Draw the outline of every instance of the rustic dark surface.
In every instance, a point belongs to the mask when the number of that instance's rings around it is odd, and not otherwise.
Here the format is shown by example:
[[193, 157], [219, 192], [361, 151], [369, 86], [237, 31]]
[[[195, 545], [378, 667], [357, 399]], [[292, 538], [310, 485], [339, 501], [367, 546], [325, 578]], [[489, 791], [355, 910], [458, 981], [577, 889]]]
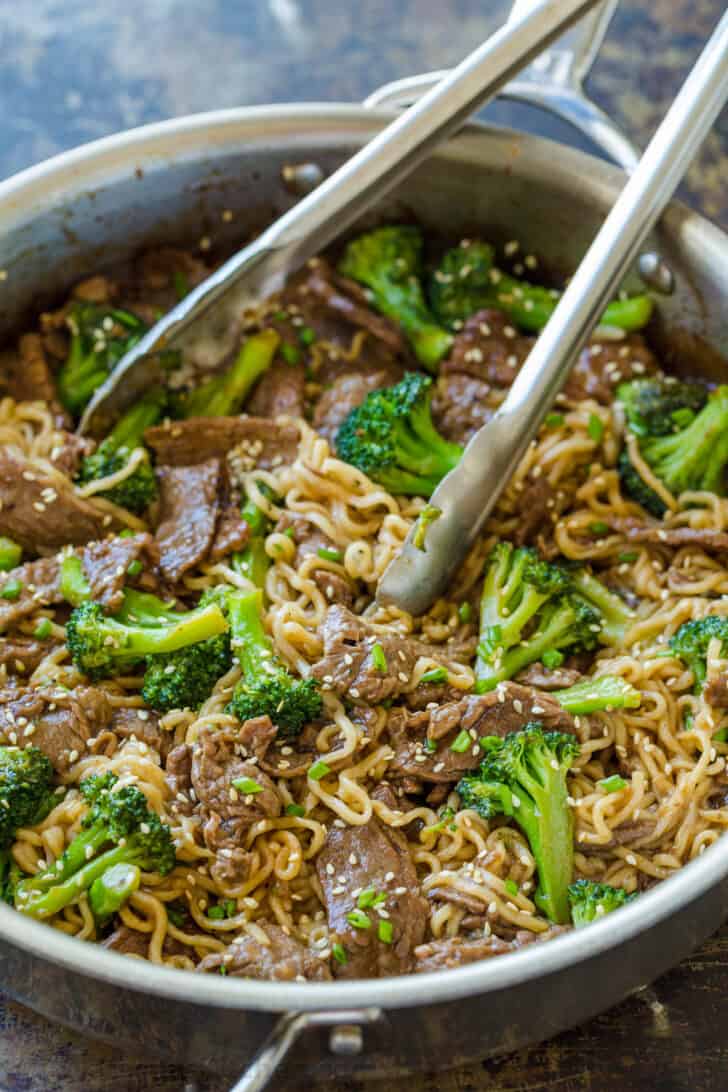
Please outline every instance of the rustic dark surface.
[[[0, 0], [0, 178], [71, 146], [123, 128], [189, 112], [258, 102], [300, 100], [358, 100], [385, 81], [451, 63], [467, 52], [506, 15], [506, 0], [362, 0], [357, 5], [325, 0], [94, 0]], [[728, 1050], [725, 1027], [728, 1016], [728, 930], [727, 926], [699, 952], [642, 993], [603, 1016], [544, 1045], [458, 1071], [411, 1078], [410, 1092], [638, 1092], [642, 1090], [710, 1092], [728, 1087]], [[590, 82], [593, 95], [639, 143], [645, 144], [726, 4], [723, 0], [623, 0]], [[82, 1038], [0, 998], [0, 1084], [14, 1092], [224, 1092], [230, 1082], [182, 1071], [151, 1059], [131, 1058]], [[681, 195], [691, 204], [728, 229], [728, 111], [724, 113], [691, 171]], [[522, 125], [566, 139], [568, 133], [543, 117], [499, 104], [487, 115], [501, 123]], [[366, 1085], [367, 1092], [393, 1092], [392, 1081]], [[336, 1092], [363, 1092], [363, 1085], [350, 1081]]]

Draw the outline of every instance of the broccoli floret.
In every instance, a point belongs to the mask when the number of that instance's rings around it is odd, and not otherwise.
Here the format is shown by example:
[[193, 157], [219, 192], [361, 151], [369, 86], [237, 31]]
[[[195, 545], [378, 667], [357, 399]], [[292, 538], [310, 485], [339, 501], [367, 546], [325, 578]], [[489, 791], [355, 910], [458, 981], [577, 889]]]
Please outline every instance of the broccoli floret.
[[[544, 287], [516, 279], [493, 266], [493, 248], [481, 241], [473, 240], [447, 251], [430, 279], [429, 296], [432, 308], [438, 319], [452, 329], [479, 310], [489, 308], [505, 312], [516, 325], [529, 332], [540, 332], [556, 308], [560, 294]], [[645, 294], [628, 299], [615, 301], [608, 306], [601, 319], [602, 324], [627, 331], [639, 329], [649, 321], [653, 307], [651, 299]]]
[[598, 611], [601, 619], [601, 630], [599, 635], [601, 642], [608, 645], [617, 646], [622, 645], [626, 633], [635, 620], [635, 614], [617, 594], [611, 591], [603, 584], [586, 568], [579, 568], [570, 571], [573, 590], [585, 603]]
[[392, 387], [370, 392], [362, 403], [350, 412], [337, 433], [336, 446], [339, 457], [354, 466], [395, 494], [408, 494], [429, 497], [439, 482], [461, 459], [463, 449], [460, 445], [448, 442], [437, 432], [431, 417], [432, 380], [421, 373], [407, 373], [401, 381]]
[[569, 885], [568, 896], [573, 924], [578, 929], [627, 904], [636, 898], [636, 894], [629, 894], [622, 888], [616, 888], [607, 884], [585, 879], [581, 879]]
[[559, 567], [540, 560], [534, 550], [515, 547], [507, 542], [500, 542], [494, 548], [487, 562], [480, 609], [480, 636], [476, 666], [476, 691], [482, 693], [495, 688], [499, 682], [512, 678], [521, 669], [556, 650], [594, 648], [601, 625], [599, 614], [572, 591], [569, 575]]
[[[671, 494], [676, 496], [687, 491], [704, 491], [724, 496], [726, 492], [726, 465], [728, 461], [728, 385], [716, 389], [709, 397], [705, 405], [687, 426], [665, 436], [643, 436], [639, 443], [640, 454], [651, 470]], [[658, 518], [664, 514], [666, 506], [662, 499], [641, 477], [625, 448], [620, 457], [619, 468], [622, 485], [627, 494]]]
[[228, 625], [219, 607], [213, 604], [188, 611], [175, 613], [167, 620], [160, 620], [158, 624], [145, 624], [106, 617], [99, 603], [85, 602], [72, 611], [66, 626], [66, 641], [74, 665], [87, 676], [94, 680], [124, 673], [140, 664], [148, 656], [163, 653], [170, 653], [225, 632]]
[[721, 657], [728, 656], [728, 618], [714, 615], [709, 615], [703, 618], [691, 620], [682, 624], [669, 641], [670, 650], [690, 668], [694, 676], [695, 692], [699, 694], [705, 683], [707, 671], [707, 651], [711, 640], [715, 638], [721, 641], [720, 652]]
[[6, 536], [0, 534], [0, 571], [5, 572], [9, 571], [16, 567], [20, 564], [22, 557], [22, 548], [17, 542]]
[[157, 496], [156, 480], [149, 456], [143, 444], [144, 429], [157, 423], [165, 411], [166, 395], [163, 389], [155, 388], [144, 395], [131, 409], [126, 412], [92, 455], [85, 457], [82, 461], [78, 476], [79, 483], [84, 485], [116, 473], [126, 466], [133, 452], [140, 448], [144, 450], [144, 457], [131, 474], [121, 482], [96, 494], [136, 514], [141, 514]]
[[616, 393], [616, 398], [624, 408], [629, 427], [637, 436], [665, 436], [680, 430], [690, 424], [698, 412], [703, 409], [708, 397], [708, 390], [702, 384], [682, 382], [671, 377], [649, 377], [620, 384]]
[[568, 688], [554, 691], [551, 696], [568, 712], [574, 715], [584, 715], [600, 711], [609, 711], [613, 709], [633, 709], [640, 706], [642, 694], [626, 680], [618, 676], [605, 675], [594, 678], [589, 678]]
[[421, 281], [423, 270], [423, 235], [417, 227], [406, 225], [396, 225], [381, 228], [359, 236], [347, 245], [338, 269], [342, 274], [366, 286], [371, 294], [371, 301], [376, 309], [399, 324], [406, 335], [419, 362], [431, 371], [436, 371], [438, 363], [449, 351], [453, 339], [448, 331], [439, 326], [427, 307]]
[[234, 692], [227, 711], [242, 721], [267, 714], [277, 726], [281, 735], [292, 736], [298, 734], [306, 723], [320, 716], [323, 704], [317, 680], [296, 678], [277, 656], [271, 640], [264, 630], [262, 619], [262, 592], [258, 590], [250, 594], [232, 593], [229, 599], [229, 615], [233, 649], [239, 659], [243, 675]]
[[141, 870], [137, 864], [119, 863], [108, 869], [90, 885], [88, 897], [89, 905], [98, 926], [104, 926], [138, 888], [141, 880]]
[[[147, 657], [142, 694], [145, 703], [154, 709], [162, 712], [184, 708], [197, 709], [210, 695], [217, 681], [232, 668], [232, 657], [230, 635], [228, 631], [169, 653], [163, 653]], [[226, 614], [228, 588], [206, 591], [199, 601], [198, 607], [202, 608], [215, 603]]]
[[197, 416], [231, 416], [239, 413], [252, 386], [272, 363], [280, 340], [279, 336], [273, 329], [266, 329], [248, 338], [227, 370], [180, 396], [175, 407], [178, 415], [185, 418]]
[[567, 772], [581, 749], [574, 736], [556, 732], [545, 732], [539, 723], [529, 723], [525, 728], [501, 738], [493, 736], [480, 739], [487, 754], [478, 771], [463, 778], [456, 787], [464, 807], [473, 809], [487, 820], [501, 814], [514, 819], [527, 838], [537, 866], [539, 884], [535, 899], [537, 907], [552, 921], [563, 924], [569, 921], [568, 889], [573, 873], [573, 819], [567, 796]]
[[33, 825], [43, 819], [57, 801], [52, 790], [53, 767], [44, 752], [35, 747], [0, 746], [0, 851], [8, 849], [14, 840], [18, 828]]
[[96, 390], [130, 349], [139, 342], [146, 331], [144, 323], [136, 315], [124, 310], [77, 301], [72, 307], [66, 319], [71, 335], [69, 354], [56, 377], [60, 400], [68, 411], [75, 415], [80, 414]]
[[120, 789], [116, 788], [116, 778], [112, 773], [88, 778], [80, 784], [81, 793], [90, 806], [83, 822], [82, 829], [70, 843], [57, 862], [47, 869], [27, 878], [16, 886], [15, 908], [38, 919], [52, 916], [77, 899], [113, 867], [120, 864], [135, 865], [144, 872], [154, 871], [165, 876], [175, 865], [175, 850], [170, 829], [149, 806], [143, 793], [136, 786], [127, 785]]

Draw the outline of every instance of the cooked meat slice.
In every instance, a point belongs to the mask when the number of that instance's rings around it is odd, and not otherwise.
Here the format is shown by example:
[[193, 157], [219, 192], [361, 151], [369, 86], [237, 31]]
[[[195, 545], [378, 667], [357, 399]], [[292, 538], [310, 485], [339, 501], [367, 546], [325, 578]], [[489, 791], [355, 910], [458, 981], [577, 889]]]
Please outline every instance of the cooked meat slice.
[[513, 536], [516, 545], [535, 544], [536, 536], [541, 532], [551, 533], [556, 515], [556, 490], [543, 475], [526, 481], [519, 498], [518, 511], [518, 523]]
[[576, 847], [577, 852], [587, 856], [612, 855], [613, 850], [619, 846], [631, 846], [642, 842], [650, 837], [655, 829], [655, 823], [649, 820], [626, 822], [618, 827], [612, 828], [612, 836], [607, 843], [597, 844], [578, 841]]
[[501, 312], [489, 309], [472, 314], [455, 337], [450, 354], [440, 367], [440, 375], [460, 373], [479, 379], [492, 386], [509, 387], [533, 345], [535, 339], [520, 335], [507, 317]]
[[71, 690], [49, 687], [18, 690], [14, 688], [0, 691], [0, 737], [2, 741], [24, 746], [29, 743], [42, 749], [51, 761], [57, 773], [62, 775], [87, 751], [88, 741], [108, 726], [112, 715], [111, 706], [105, 693], [99, 688], [79, 686]]
[[360, 405], [371, 391], [389, 386], [394, 382], [390, 371], [379, 368], [374, 370], [349, 372], [343, 372], [333, 380], [332, 384], [324, 390], [316, 402], [313, 414], [313, 424], [315, 429], [333, 444], [337, 432], [344, 420], [353, 409]]
[[50, 405], [54, 415], [55, 423], [60, 427], [70, 424], [70, 418], [59, 402], [54, 378], [44, 350], [42, 338], [38, 334], [28, 333], [20, 337], [17, 353], [8, 353], [2, 357], [4, 386], [10, 396], [17, 401], [42, 401]]
[[171, 749], [174, 739], [173, 733], [169, 731], [162, 731], [159, 726], [159, 718], [157, 714], [149, 710], [131, 707], [115, 707], [113, 712], [110, 728], [121, 741], [134, 737], [140, 742], [146, 744], [159, 754], [163, 764]]
[[165, 763], [165, 781], [172, 797], [170, 808], [172, 812], [187, 815], [191, 814], [194, 809], [194, 804], [190, 791], [192, 787], [191, 773], [192, 767], [192, 748], [186, 742], [176, 746], [168, 753]]
[[723, 672], [713, 677], [708, 679], [702, 695], [708, 703], [715, 708], [724, 709], [728, 709], [728, 673]]
[[248, 412], [253, 415], [264, 418], [275, 418], [282, 415], [297, 417], [303, 417], [305, 374], [302, 364], [291, 365], [283, 361], [276, 361], [262, 376], [256, 385], [246, 405]]
[[541, 942], [550, 940], [569, 931], [569, 927], [553, 926], [537, 934], [528, 930], [518, 930], [513, 940], [507, 941], [495, 935], [483, 936], [454, 937], [428, 942], [419, 946], [415, 951], [416, 959], [415, 972], [420, 973], [449, 969], [518, 950], [536, 941]]
[[[327, 536], [316, 524], [302, 516], [295, 515], [286, 511], [280, 516], [275, 530], [283, 532], [291, 528], [293, 539], [297, 546], [294, 563], [298, 567], [306, 558], [314, 556], [319, 557], [320, 550], [338, 550], [336, 543]], [[346, 576], [325, 567], [325, 559], [321, 559], [321, 566], [314, 566], [311, 572], [311, 578], [328, 601], [342, 604], [348, 607], [353, 604], [355, 597], [355, 589], [353, 583]]]
[[7, 579], [19, 582], [21, 589], [18, 598], [12, 600], [0, 598], [0, 633], [4, 632], [28, 616], [33, 614], [42, 606], [49, 606], [62, 600], [60, 589], [60, 567], [57, 557], [50, 557], [26, 563], [2, 575]]
[[406, 692], [402, 697], [408, 709], [415, 710], [423, 710], [434, 703], [438, 705], [459, 701], [463, 695], [463, 691], [446, 683], [429, 683], [421, 683], [413, 690]]
[[113, 527], [114, 519], [74, 493], [71, 483], [44, 474], [29, 462], [13, 455], [7, 450], [0, 450], [0, 533], [10, 537], [33, 554], [54, 551], [67, 544], [80, 545], [103, 536]]
[[493, 415], [493, 409], [488, 407], [487, 398], [491, 387], [483, 380], [458, 372], [442, 374], [437, 384], [432, 404], [433, 420], [440, 433], [449, 441], [465, 445], [471, 438]]
[[210, 553], [211, 560], [218, 560], [235, 551], [243, 549], [249, 539], [250, 531], [248, 525], [241, 515], [241, 504], [239, 492], [232, 483], [224, 463], [219, 494], [219, 512], [214, 539]]
[[306, 979], [320, 981], [329, 980], [331, 976], [326, 961], [315, 955], [301, 943], [288, 935], [278, 926], [268, 922], [259, 922], [270, 943], [266, 944], [251, 936], [240, 937], [228, 947], [227, 951], [204, 956], [196, 970], [205, 973], [224, 973], [229, 976], [262, 980], [290, 981]]
[[[242, 757], [239, 752], [242, 744], [240, 732], [229, 729], [202, 727], [193, 748], [191, 774], [192, 785], [199, 803], [205, 843], [214, 852], [239, 846], [247, 828], [256, 821], [268, 817], [277, 817], [281, 811], [281, 801], [271, 779], [256, 763]], [[232, 782], [241, 779], [251, 779], [260, 787], [260, 791], [247, 794], [236, 789]]]
[[[395, 829], [384, 825], [377, 818], [371, 818], [366, 824], [342, 828], [330, 827], [324, 845], [315, 861], [331, 932], [343, 946], [348, 956], [347, 963], [335, 963], [334, 972], [337, 977], [360, 978], [406, 973], [412, 969], [414, 948], [423, 940], [427, 918], [427, 904], [420, 892], [416, 870], [405, 837]], [[376, 908], [364, 911], [370, 922], [370, 928], [356, 928], [346, 917], [358, 907], [352, 892], [370, 890], [385, 896]], [[392, 928], [391, 942], [382, 941], [377, 933], [379, 920], [389, 921]], [[389, 917], [380, 919], [377, 909], [384, 909]]]
[[374, 338], [380, 341], [392, 352], [398, 355], [408, 355], [407, 343], [401, 330], [396, 324], [373, 310], [369, 304], [365, 291], [355, 282], [336, 274], [324, 259], [318, 258], [309, 264], [307, 275], [300, 291], [320, 302], [325, 308], [354, 327], [365, 330]]
[[563, 392], [571, 401], [580, 401], [590, 397], [603, 404], [611, 404], [615, 387], [621, 382], [634, 378], [657, 373], [659, 369], [658, 362], [640, 334], [630, 334], [622, 340], [605, 342], [594, 342], [583, 350], [577, 363], [572, 370]]
[[268, 418], [241, 416], [236, 417], [199, 417], [153, 427], [146, 430], [145, 441], [154, 453], [159, 464], [170, 466], [192, 466], [214, 458], [222, 459], [230, 455], [230, 464], [239, 463], [242, 469], [266, 468], [293, 463], [297, 454], [299, 434], [294, 424], [279, 424]]
[[29, 674], [36, 669], [46, 655], [58, 647], [58, 642], [39, 640], [19, 636], [0, 640], [0, 667], [5, 667], [8, 672], [15, 674]]
[[[294, 740], [282, 738], [275, 746], [270, 746], [260, 760], [260, 767], [273, 777], [290, 779], [305, 775], [310, 766], [321, 756], [315, 744], [320, 727], [313, 724], [305, 726]], [[269, 718], [257, 718], [247, 724], [252, 725]], [[241, 735], [245, 732], [245, 725], [242, 726]], [[250, 743], [249, 749], [254, 748], [254, 744]]]
[[665, 527], [658, 523], [651, 524], [629, 516], [607, 517], [607, 521], [612, 529], [624, 535], [629, 541], [657, 546], [678, 547], [694, 545], [709, 552], [720, 552], [728, 550], [728, 533], [707, 528], [677, 527]]
[[548, 691], [568, 688], [578, 682], [582, 677], [582, 672], [574, 668], [564, 667], [553, 669], [547, 669], [540, 663], [533, 663], [519, 673], [515, 678], [515, 682], [525, 686]]
[[188, 571], [201, 563], [207, 556], [213, 543], [218, 513], [218, 486], [220, 481], [221, 467], [219, 459], [210, 459], [194, 466], [162, 466], [157, 469], [160, 490], [159, 503], [159, 515], [156, 537], [160, 552], [160, 564], [163, 575], [174, 584]]
[[[149, 947], [152, 937], [152, 932], [144, 933], [122, 924], [101, 942], [101, 946], [121, 954], [145, 959], [149, 958]], [[163, 945], [163, 956], [185, 955], [195, 959], [195, 954], [193, 948], [183, 944], [170, 936], [166, 936]]]
[[[440, 783], [457, 781], [466, 772], [477, 767], [484, 757], [478, 741], [481, 737], [491, 735], [502, 737], [525, 726], [530, 721], [539, 721], [546, 729], [575, 732], [574, 719], [549, 695], [509, 681], [495, 690], [483, 695], [470, 694], [455, 702], [415, 713], [399, 708], [392, 711], [387, 726], [395, 756], [388, 768], [388, 775], [393, 778], [409, 777]], [[471, 736], [472, 744], [463, 752], [452, 750], [452, 744], [463, 729]]]
[[95, 445], [89, 439], [68, 431], [62, 430], [58, 433], [60, 442], [51, 450], [50, 460], [55, 467], [70, 478], [74, 478], [79, 469], [82, 458], [92, 452]]
[[156, 543], [152, 536], [146, 533], [125, 537], [113, 537], [87, 545], [82, 552], [83, 568], [91, 588], [92, 597], [101, 603], [105, 610], [112, 614], [118, 611], [122, 604], [124, 585], [130, 581], [128, 570], [132, 563], [138, 561], [147, 569], [154, 569], [159, 561], [159, 551]]
[[277, 734], [277, 728], [272, 722], [268, 715], [258, 717], [245, 721], [240, 727], [238, 736], [243, 757], [255, 757], [259, 762], [263, 759]]

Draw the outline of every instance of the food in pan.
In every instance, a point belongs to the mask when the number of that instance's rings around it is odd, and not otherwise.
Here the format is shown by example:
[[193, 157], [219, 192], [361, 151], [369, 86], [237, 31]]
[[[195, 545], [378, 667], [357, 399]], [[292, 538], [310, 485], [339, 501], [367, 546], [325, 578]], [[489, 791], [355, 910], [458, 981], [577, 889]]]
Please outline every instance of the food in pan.
[[356, 236], [333, 257], [314, 260], [275, 297], [239, 316], [239, 349], [218, 374], [202, 374], [172, 352], [165, 358], [166, 384], [148, 391], [96, 442], [76, 436], [73, 425], [98, 386], [155, 319], [210, 271], [199, 256], [169, 249], [146, 254], [130, 269], [84, 281], [60, 310], [42, 315], [5, 358], [0, 420], [0, 819], [3, 898], [21, 913], [121, 953], [206, 973], [277, 980], [357, 978], [445, 969], [517, 950], [614, 913], [713, 844], [728, 820], [725, 756], [728, 752], [728, 500], [728, 388], [665, 375], [648, 341], [651, 300], [639, 295], [613, 301], [448, 593], [420, 618], [375, 603], [377, 581], [415, 524], [417, 545], [427, 550], [431, 492], [499, 405], [558, 299], [534, 255], [474, 238], [447, 249], [413, 225], [392, 225]]

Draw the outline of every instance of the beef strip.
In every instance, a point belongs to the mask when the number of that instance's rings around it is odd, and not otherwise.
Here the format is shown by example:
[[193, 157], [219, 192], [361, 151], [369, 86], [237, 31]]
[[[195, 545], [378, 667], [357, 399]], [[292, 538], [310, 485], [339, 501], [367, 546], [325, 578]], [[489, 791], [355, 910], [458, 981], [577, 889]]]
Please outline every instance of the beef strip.
[[553, 926], [543, 932], [535, 933], [528, 930], [518, 930], [512, 940], [507, 941], [495, 935], [459, 936], [428, 942], [419, 946], [415, 952], [416, 959], [415, 972], [420, 973], [445, 970], [516, 951], [532, 943], [548, 941], [569, 931], [569, 927]]
[[728, 551], [728, 532], [714, 530], [706, 528], [676, 527], [670, 528], [664, 527], [657, 523], [651, 524], [630, 516], [622, 517], [607, 517], [607, 521], [612, 529], [624, 535], [629, 541], [676, 548], [693, 545], [710, 552]]
[[305, 371], [302, 364], [289, 364], [284, 361], [276, 360], [266, 371], [257, 383], [246, 405], [247, 412], [255, 416], [265, 418], [275, 418], [282, 415], [293, 417], [302, 417], [304, 410]]
[[45, 553], [54, 551], [67, 544], [79, 545], [99, 538], [112, 528], [115, 520], [75, 494], [70, 482], [62, 482], [43, 473], [29, 462], [13, 455], [7, 450], [0, 450], [0, 533], [10, 537], [31, 553]]
[[519, 497], [518, 512], [518, 523], [513, 535], [513, 540], [517, 546], [533, 544], [539, 532], [551, 532], [556, 515], [555, 506], [555, 489], [543, 475], [527, 480]]
[[76, 476], [83, 458], [91, 453], [95, 446], [94, 442], [85, 437], [81, 437], [74, 433], [62, 430], [58, 433], [60, 442], [55, 445], [50, 454], [50, 460], [56, 468], [73, 480]]
[[194, 804], [191, 793], [192, 787], [191, 773], [192, 767], [192, 748], [185, 742], [172, 748], [164, 761], [165, 769], [165, 782], [173, 799], [170, 805], [171, 812], [189, 815], [194, 809]]
[[265, 469], [292, 463], [297, 453], [299, 434], [294, 424], [279, 424], [267, 418], [248, 416], [233, 417], [199, 417], [152, 427], [145, 431], [145, 441], [154, 453], [158, 463], [169, 466], [192, 466], [214, 458], [222, 459], [230, 455], [231, 462], [238, 461], [246, 470], [258, 467]]
[[456, 373], [467, 375], [496, 387], [509, 387], [534, 344], [534, 339], [520, 335], [509, 319], [501, 312], [486, 308], [470, 317], [455, 337], [449, 357], [441, 364], [440, 374], [446, 376]]
[[653, 375], [659, 371], [657, 360], [640, 334], [631, 334], [617, 341], [595, 342], [585, 348], [571, 372], [563, 393], [570, 401], [581, 401], [590, 397], [607, 406], [612, 402], [614, 389], [620, 382], [647, 375]]
[[[458, 658], [464, 650], [451, 644], [429, 645], [416, 639], [377, 633], [361, 618], [353, 614], [345, 607], [337, 604], [329, 609], [322, 627], [324, 656], [312, 669], [313, 676], [322, 681], [324, 687], [364, 704], [375, 705], [396, 697], [411, 687], [411, 676], [419, 656], [428, 656], [441, 663]], [[373, 658], [372, 649], [375, 644], [381, 648], [387, 667], [382, 671], [379, 657]]]
[[29, 674], [37, 668], [46, 655], [58, 647], [58, 642], [38, 640], [19, 636], [14, 638], [0, 639], [0, 667], [5, 667], [10, 673]]
[[[574, 719], [549, 695], [509, 681], [488, 693], [480, 695], [470, 694], [455, 702], [414, 713], [398, 707], [391, 712], [387, 726], [390, 739], [395, 755], [388, 768], [390, 778], [412, 777], [420, 780], [441, 783], [458, 781], [465, 772], [478, 767], [484, 756], [478, 742], [481, 737], [491, 735], [502, 737], [525, 726], [530, 721], [539, 721], [546, 729], [575, 732]], [[471, 735], [472, 744], [465, 752], [453, 751], [450, 746], [463, 729]]]
[[514, 681], [524, 686], [533, 687], [540, 690], [556, 690], [568, 688], [578, 682], [583, 677], [581, 672], [577, 669], [563, 666], [555, 669], [548, 669], [538, 662], [530, 665], [517, 674]]
[[393, 354], [407, 356], [409, 351], [403, 332], [398, 325], [372, 309], [365, 292], [357, 283], [335, 273], [324, 259], [316, 258], [309, 264], [306, 277], [301, 287], [302, 294], [313, 298], [321, 303], [324, 308], [356, 328], [365, 330], [375, 339], [382, 342]]
[[[147, 959], [153, 932], [144, 933], [121, 924], [107, 937], [101, 942], [101, 946], [123, 955], [132, 956]], [[194, 959], [195, 953], [192, 947], [183, 944], [171, 936], [167, 935], [163, 943], [163, 955], [168, 956], [184, 955]]]
[[703, 696], [708, 703], [715, 708], [722, 709], [728, 709], [728, 673], [723, 672], [713, 677], [708, 679], [703, 692]]
[[[282, 739], [279, 746], [269, 746], [260, 759], [260, 767], [273, 777], [290, 779], [305, 775], [310, 766], [321, 756], [316, 746], [316, 739], [321, 727], [310, 723], [293, 739]], [[256, 718], [257, 721], [265, 718]], [[241, 735], [245, 728], [244, 724]]]
[[49, 606], [62, 600], [60, 588], [60, 566], [57, 557], [49, 557], [26, 563], [4, 574], [5, 578], [20, 582], [21, 590], [17, 599], [11, 600], [0, 598], [0, 634], [14, 626], [26, 617], [35, 613], [41, 606]]
[[623, 823], [620, 827], [612, 828], [612, 836], [608, 842], [600, 844], [577, 842], [576, 847], [577, 852], [587, 856], [594, 856], [611, 855], [613, 850], [619, 846], [631, 846], [644, 841], [654, 832], [655, 826], [654, 822], [649, 820], [642, 820]]
[[362, 403], [371, 391], [389, 386], [397, 380], [392, 375], [391, 369], [375, 368], [371, 370], [364, 370], [352, 372], [346, 371], [337, 376], [329, 387], [324, 390], [316, 402], [313, 413], [313, 425], [316, 430], [333, 444], [339, 428], [350, 412]]
[[218, 560], [235, 551], [243, 549], [247, 543], [250, 535], [250, 528], [241, 515], [241, 501], [239, 491], [232, 481], [226, 463], [223, 462], [219, 492], [219, 511], [214, 538], [210, 552], [211, 561]]
[[223, 953], [215, 953], [205, 956], [196, 969], [203, 973], [224, 973], [232, 977], [280, 981], [310, 980], [325, 981], [332, 978], [326, 961], [315, 955], [301, 943], [287, 934], [277, 925], [264, 921], [259, 922], [268, 938], [269, 944], [264, 944], [253, 936], [244, 936], [237, 939]]
[[156, 537], [160, 552], [160, 565], [164, 576], [173, 583], [179, 581], [184, 574], [201, 563], [207, 556], [213, 543], [219, 508], [218, 489], [221, 471], [220, 459], [210, 459], [194, 466], [162, 466], [157, 469], [160, 490], [158, 523]]
[[83, 568], [91, 589], [92, 598], [100, 603], [108, 613], [116, 613], [122, 605], [124, 586], [130, 579], [128, 570], [131, 563], [139, 561], [145, 569], [155, 569], [159, 561], [159, 551], [154, 539], [147, 532], [127, 537], [113, 537], [89, 544], [82, 552]]
[[438, 430], [447, 440], [464, 446], [470, 439], [493, 415], [493, 409], [488, 406], [487, 399], [491, 387], [481, 379], [459, 372], [451, 372], [442, 375], [438, 381], [432, 403], [432, 413], [434, 422]]
[[241, 750], [244, 757], [254, 757], [258, 762], [262, 761], [277, 735], [277, 728], [272, 722], [269, 716], [265, 715], [245, 721], [241, 726], [238, 734]]
[[64, 775], [73, 763], [87, 752], [89, 742], [111, 722], [112, 711], [107, 696], [101, 689], [79, 686], [69, 691], [60, 688], [48, 687], [19, 690], [14, 688], [0, 691], [0, 737], [4, 743], [9, 742], [24, 746], [29, 743], [40, 748], [50, 759], [57, 773]]
[[2, 359], [4, 386], [10, 396], [17, 401], [42, 401], [50, 405], [57, 426], [63, 427], [71, 424], [69, 416], [59, 402], [55, 382], [44, 348], [42, 337], [35, 333], [27, 333], [20, 337], [17, 353], [9, 353]]
[[[276, 524], [276, 531], [283, 532], [291, 529], [296, 548], [294, 563], [297, 568], [307, 557], [318, 556], [319, 549], [338, 550], [337, 545], [316, 524], [302, 516], [284, 511]], [[346, 576], [326, 568], [324, 561], [321, 568], [312, 569], [311, 578], [328, 601], [351, 607], [355, 598], [355, 589], [353, 583]]]
[[[418, 879], [405, 836], [372, 817], [366, 824], [342, 828], [330, 827], [324, 845], [315, 861], [331, 932], [347, 952], [348, 960], [345, 964], [335, 963], [334, 972], [337, 977], [364, 978], [405, 973], [412, 969], [414, 948], [423, 941], [427, 917], [427, 904], [420, 892]], [[392, 943], [384, 943], [378, 937], [376, 923], [380, 920], [375, 909], [367, 912], [374, 928], [356, 929], [346, 918], [357, 906], [352, 891], [371, 889], [387, 895], [381, 907], [387, 911], [393, 932]]]
[[115, 707], [113, 712], [110, 728], [119, 740], [123, 741], [135, 737], [139, 742], [144, 743], [158, 753], [163, 764], [170, 752], [174, 739], [173, 733], [169, 731], [161, 731], [159, 724], [159, 716], [150, 710], [131, 707]]

